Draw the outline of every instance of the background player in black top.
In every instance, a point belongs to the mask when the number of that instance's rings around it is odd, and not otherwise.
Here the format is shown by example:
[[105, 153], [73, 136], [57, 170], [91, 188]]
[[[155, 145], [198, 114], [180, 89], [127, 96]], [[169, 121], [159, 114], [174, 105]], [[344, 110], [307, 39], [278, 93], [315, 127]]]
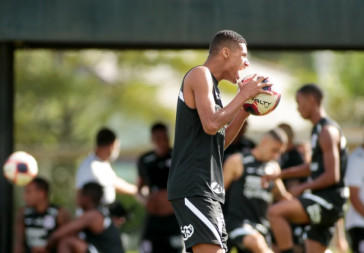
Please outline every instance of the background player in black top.
[[24, 199], [26, 203], [25, 207], [21, 208], [18, 212], [16, 220], [14, 253], [42, 253], [46, 252], [46, 246], [48, 238], [53, 231], [70, 220], [69, 213], [64, 208], [54, 205], [49, 202], [49, 184], [44, 178], [37, 177], [24, 187]]
[[[286, 149], [279, 159], [280, 166], [282, 170], [295, 166], [304, 164], [305, 163], [303, 155], [298, 149], [294, 142], [294, 132], [292, 128], [288, 123], [282, 123], [277, 126], [286, 132], [288, 140]], [[303, 237], [304, 225], [291, 224], [292, 233], [294, 245], [294, 249], [295, 253], [299, 253], [304, 252], [304, 244]], [[282, 180], [287, 190], [289, 191], [291, 187], [297, 185], [306, 181], [308, 177], [301, 177], [297, 178], [289, 178]]]
[[255, 147], [255, 143], [247, 137], [245, 135], [248, 125], [248, 121], [245, 121], [245, 123], [243, 125], [235, 138], [227, 148], [225, 149], [224, 154], [224, 161], [232, 154], [250, 150]]
[[167, 197], [167, 181], [171, 163], [172, 151], [170, 145], [167, 126], [162, 123], [156, 123], [151, 128], [151, 141], [153, 145], [153, 150], [146, 153], [141, 156], [138, 161], [138, 188], [140, 193], [144, 199], [145, 206], [147, 213], [144, 225], [139, 252], [144, 253], [180, 253], [183, 249], [183, 242], [178, 223], [174, 214], [172, 206]]
[[[250, 115], [241, 107], [246, 100], [255, 96], [259, 93], [271, 94], [262, 88], [269, 85], [261, 82], [268, 77], [255, 75], [252, 81], [243, 85], [239, 80], [239, 71], [244, 70], [249, 64], [247, 58], [247, 45], [245, 39], [234, 31], [225, 30], [217, 33], [210, 44], [209, 54], [205, 63], [190, 70], [184, 77], [179, 95], [177, 107], [175, 139], [172, 164], [168, 182], [168, 196], [171, 201], [184, 238], [187, 252], [192, 248], [194, 253], [224, 252], [225, 244], [224, 233], [225, 229], [221, 206], [224, 201], [224, 191], [222, 175], [222, 161], [223, 151], [235, 137], [245, 120]], [[236, 96], [227, 106], [223, 107], [217, 85], [220, 80], [227, 80], [233, 83], [238, 83], [238, 92]]]
[[268, 208], [273, 200], [290, 199], [291, 195], [286, 190], [281, 179], [277, 179], [267, 187], [261, 186], [261, 177], [266, 174], [270, 174], [279, 172], [280, 168], [277, 160], [285, 148], [287, 137], [284, 131], [277, 127], [265, 134], [257, 146], [250, 151], [241, 152], [232, 155], [224, 162], [224, 184], [230, 193], [227, 200], [227, 206], [225, 216], [227, 229], [229, 238], [234, 246], [238, 248], [239, 252], [244, 252], [265, 253], [272, 252], [268, 246], [270, 242], [269, 225], [266, 215]]
[[[302, 176], [311, 176], [308, 181], [292, 188], [291, 193], [295, 196], [301, 196], [291, 200], [278, 203], [272, 206], [268, 212], [269, 218], [274, 235], [281, 252], [293, 252], [293, 245], [291, 232], [289, 222], [294, 222], [300, 224], [310, 224], [305, 243], [306, 252], [325, 252], [331, 239], [334, 225], [337, 220], [343, 216], [343, 207], [347, 199], [346, 190], [343, 180], [345, 173], [347, 159], [346, 142], [341, 130], [336, 123], [328, 118], [322, 104], [323, 93], [317, 85], [313, 84], [306, 84], [297, 91], [296, 96], [299, 111], [302, 117], [311, 121], [313, 125], [311, 137], [312, 155], [311, 163], [293, 167], [285, 170], [270, 178], [284, 178]], [[312, 191], [302, 194], [306, 190]]]
[[[57, 245], [57, 252], [68, 253], [84, 253], [88, 252], [93, 253], [123, 253], [122, 242], [118, 231], [111, 219], [108, 208], [100, 205], [103, 194], [102, 186], [95, 182], [91, 182], [85, 184], [81, 189], [77, 197], [78, 204], [84, 211], [82, 215], [76, 219], [70, 222], [53, 232], [49, 238], [48, 247], [51, 247]], [[86, 237], [85, 240], [80, 239], [76, 234], [83, 231]]]

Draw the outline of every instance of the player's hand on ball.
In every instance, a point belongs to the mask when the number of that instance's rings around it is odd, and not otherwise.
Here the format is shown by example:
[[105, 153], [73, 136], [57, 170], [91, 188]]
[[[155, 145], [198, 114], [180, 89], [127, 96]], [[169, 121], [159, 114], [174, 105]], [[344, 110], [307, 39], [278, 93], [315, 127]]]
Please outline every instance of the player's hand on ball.
[[254, 74], [246, 77], [240, 82], [238, 82], [240, 92], [243, 92], [249, 98], [253, 98], [259, 94], [264, 94], [271, 95], [272, 93], [269, 89], [269, 87], [273, 85], [269, 80], [269, 77], [267, 76], [262, 75], [258, 76], [258, 74]]

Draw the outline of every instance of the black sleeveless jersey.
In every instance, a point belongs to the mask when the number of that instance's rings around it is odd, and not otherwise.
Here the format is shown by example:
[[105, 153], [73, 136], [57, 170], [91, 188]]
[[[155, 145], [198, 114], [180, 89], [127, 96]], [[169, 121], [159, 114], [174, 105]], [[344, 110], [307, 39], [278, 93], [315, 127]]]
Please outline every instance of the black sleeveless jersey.
[[25, 234], [25, 252], [31, 252], [31, 248], [36, 247], [42, 247], [46, 246], [48, 238], [53, 231], [58, 227], [57, 220], [59, 209], [56, 205], [49, 205], [45, 212], [39, 213], [33, 208], [29, 207], [25, 207], [23, 211], [24, 222]]
[[[171, 170], [169, 174], [168, 187], [168, 196], [170, 200], [193, 196], [203, 196], [208, 197], [223, 203], [225, 193], [223, 184], [222, 167], [222, 162], [225, 139], [225, 127], [221, 128], [215, 135], [209, 135], [204, 132], [201, 121], [199, 117], [197, 109], [191, 109], [185, 104], [183, 94], [183, 82], [177, 104], [177, 110], [174, 147], [173, 152]], [[217, 80], [211, 75], [214, 85], [211, 91], [214, 98], [216, 112], [223, 107], [220, 97], [220, 93]]]
[[[240, 178], [232, 182], [229, 188], [229, 194], [227, 198], [227, 203], [225, 216], [227, 228], [229, 230], [239, 227], [244, 220], [248, 221], [249, 223], [260, 224], [264, 226], [263, 230], [269, 227], [269, 223], [266, 217], [266, 212], [273, 199], [272, 189], [274, 185], [272, 181], [267, 189], [261, 187], [261, 177], [274, 168], [272, 168], [273, 164], [269, 162], [260, 162], [252, 155], [250, 151], [244, 153], [243, 161], [244, 171]], [[268, 231], [261, 231], [262, 233], [266, 233]]]
[[157, 156], [157, 155], [153, 150], [141, 156], [138, 161], [138, 173], [140, 177], [144, 180], [146, 185], [148, 186], [151, 191], [155, 191], [161, 189], [167, 189], [167, 182], [170, 168], [171, 164], [171, 157], [172, 150], [166, 155], [162, 157]]
[[324, 160], [323, 153], [320, 146], [319, 141], [319, 136], [322, 129], [325, 125], [331, 125], [339, 129], [341, 137], [339, 150], [340, 158], [340, 179], [338, 183], [329, 187], [324, 189], [320, 189], [314, 192], [333, 192], [333, 190], [338, 190], [342, 189], [345, 185], [344, 184], [344, 178], [346, 170], [348, 153], [346, 146], [346, 140], [339, 125], [334, 121], [328, 118], [323, 118], [313, 127], [311, 135], [312, 157], [310, 167], [311, 174], [310, 177], [311, 179], [315, 179], [324, 173], [325, 170], [324, 165]]
[[87, 243], [90, 244], [98, 250], [97, 252], [114, 253], [124, 253], [124, 248], [123, 250], [120, 234], [118, 230], [111, 220], [108, 209], [104, 207], [99, 207], [98, 209], [100, 213], [104, 216], [104, 231], [100, 233], [94, 233], [87, 229], [84, 231], [86, 238]]

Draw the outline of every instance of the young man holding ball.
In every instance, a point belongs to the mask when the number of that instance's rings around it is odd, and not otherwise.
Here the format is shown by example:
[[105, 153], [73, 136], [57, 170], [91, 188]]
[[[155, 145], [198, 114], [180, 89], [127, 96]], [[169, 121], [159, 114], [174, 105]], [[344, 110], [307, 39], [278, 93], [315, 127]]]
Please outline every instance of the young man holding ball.
[[[185, 75], [178, 98], [174, 149], [172, 157], [172, 163], [168, 183], [168, 196], [173, 206], [184, 240], [187, 252], [202, 253], [221, 253], [226, 251], [226, 241], [227, 237], [224, 220], [221, 208], [225, 195], [222, 172], [222, 158], [224, 150], [236, 136], [249, 114], [242, 107], [245, 101], [261, 93], [272, 94], [268, 91], [264, 91], [263, 87], [271, 85], [270, 83], [262, 83], [266, 76], [257, 77], [257, 75], [249, 82], [243, 85], [239, 80], [239, 72], [249, 66], [247, 58], [247, 45], [245, 39], [235, 31], [223, 30], [216, 34], [210, 45], [208, 58], [204, 64], [193, 68]], [[227, 106], [223, 108], [217, 83], [222, 80], [227, 80], [233, 83], [237, 83], [239, 88], [237, 95]]]

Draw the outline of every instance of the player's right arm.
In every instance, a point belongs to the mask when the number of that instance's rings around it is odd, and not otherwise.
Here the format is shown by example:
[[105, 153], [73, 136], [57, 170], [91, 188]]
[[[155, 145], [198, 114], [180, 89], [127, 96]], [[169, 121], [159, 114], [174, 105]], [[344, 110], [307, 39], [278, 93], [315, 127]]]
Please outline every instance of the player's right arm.
[[117, 192], [121, 194], [130, 195], [136, 195], [138, 191], [137, 186], [128, 182], [125, 180], [119, 177], [116, 177], [115, 180], [114, 185]]
[[243, 105], [246, 100], [255, 96], [260, 93], [270, 94], [270, 92], [263, 90], [263, 87], [267, 86], [267, 84], [261, 84], [265, 77], [258, 78], [257, 80], [253, 80], [248, 83], [241, 86], [240, 90], [234, 99], [225, 107], [217, 111], [216, 112], [214, 98], [212, 93], [213, 87], [213, 83], [210, 71], [205, 66], [200, 66], [191, 70], [186, 76], [184, 80], [183, 96], [187, 106], [193, 109], [197, 109], [202, 125], [204, 131], [210, 135], [214, 135], [224, 126], [233, 120]]
[[57, 222], [59, 226], [62, 226], [70, 221], [71, 221], [71, 216], [70, 214], [65, 208], [61, 207], [60, 206], [57, 218]]
[[24, 217], [24, 210], [22, 207], [18, 212], [16, 216], [15, 232], [15, 236], [14, 241], [15, 242], [14, 249], [14, 253], [22, 253], [24, 252], [25, 244], [24, 246], [25, 236]]
[[350, 192], [350, 202], [358, 213], [362, 216], [364, 217], [364, 203], [361, 201], [360, 196], [360, 188], [356, 186], [349, 186]]
[[94, 232], [100, 233], [103, 229], [103, 216], [96, 210], [92, 210], [84, 213], [83, 215], [76, 219], [68, 223], [54, 231], [49, 238], [47, 244], [47, 248], [50, 248], [54, 246], [58, 240], [59, 240], [65, 236], [70, 236], [68, 235], [76, 234], [81, 231], [87, 228]]
[[233, 181], [237, 180], [242, 174], [244, 169], [243, 166], [242, 159], [242, 155], [238, 153], [237, 154], [233, 154], [226, 159], [223, 166], [223, 171], [224, 185], [225, 189], [228, 189]]
[[[281, 178], [278, 178], [274, 180], [274, 186], [272, 190], [273, 195], [276, 201], [277, 200], [279, 201], [284, 200], [289, 200], [293, 197], [292, 196], [289, 192], [288, 193]], [[274, 172], [275, 174], [279, 174], [281, 171], [281, 169], [278, 163], [276, 162], [274, 162], [275, 166], [274, 167]]]
[[262, 178], [262, 184], [265, 188], [267, 186], [269, 181], [274, 181], [279, 178], [282, 179], [292, 178], [301, 177], [306, 177], [310, 175], [311, 174], [309, 164], [305, 163], [300, 165], [295, 166], [282, 170], [277, 171], [273, 174], [265, 175]]

